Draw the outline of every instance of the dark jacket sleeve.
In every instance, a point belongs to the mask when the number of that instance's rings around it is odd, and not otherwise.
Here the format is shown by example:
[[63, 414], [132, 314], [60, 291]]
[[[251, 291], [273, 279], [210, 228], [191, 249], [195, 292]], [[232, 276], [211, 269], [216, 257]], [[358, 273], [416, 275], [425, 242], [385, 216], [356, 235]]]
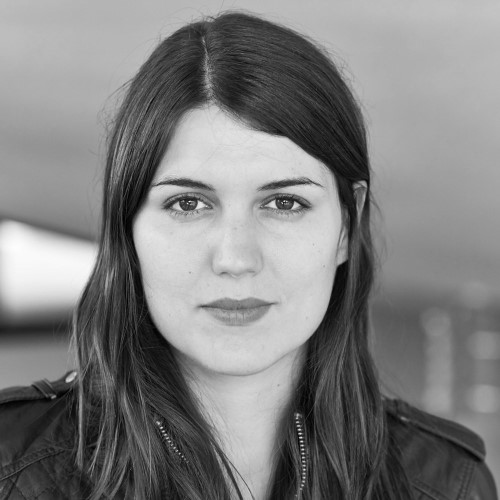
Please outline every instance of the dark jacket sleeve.
[[401, 400], [386, 400], [386, 410], [389, 416], [389, 427], [393, 440], [399, 445], [404, 469], [412, 486], [415, 500], [498, 500], [495, 482], [491, 473], [485, 462], [486, 452], [483, 440], [476, 434], [467, 428], [455, 422], [431, 415], [416, 408]]
[[84, 483], [79, 472], [74, 465], [73, 446], [75, 432], [71, 387], [74, 377], [70, 373], [54, 383], [44, 380], [36, 382], [28, 387], [17, 387], [0, 390], [0, 500], [57, 500], [82, 499], [86, 497]]

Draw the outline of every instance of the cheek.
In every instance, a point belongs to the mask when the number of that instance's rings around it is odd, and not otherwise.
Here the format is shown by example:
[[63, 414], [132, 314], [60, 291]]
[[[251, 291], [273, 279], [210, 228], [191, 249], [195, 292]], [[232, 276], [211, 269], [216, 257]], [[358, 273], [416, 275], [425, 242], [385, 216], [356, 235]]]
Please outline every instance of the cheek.
[[134, 242], [139, 261], [144, 289], [148, 302], [156, 298], [164, 300], [168, 299], [172, 301], [186, 296], [192, 289], [202, 257], [200, 248], [192, 245], [188, 246], [180, 245], [172, 235], [155, 227], [139, 227], [134, 232]]
[[338, 237], [339, 231], [309, 231], [301, 241], [296, 241], [288, 256], [281, 255], [281, 259], [275, 259], [281, 267], [284, 300], [289, 304], [291, 311], [303, 317], [307, 322], [308, 331], [311, 324], [311, 329], [315, 329], [325, 314], [330, 298], [337, 266], [336, 262]]
[[277, 259], [282, 263], [283, 267], [287, 267], [289, 275], [297, 280], [297, 282], [316, 283], [327, 281], [332, 282], [336, 270], [337, 248], [339, 231], [317, 228], [317, 229], [302, 233], [292, 244], [288, 245], [288, 250], [277, 254]]

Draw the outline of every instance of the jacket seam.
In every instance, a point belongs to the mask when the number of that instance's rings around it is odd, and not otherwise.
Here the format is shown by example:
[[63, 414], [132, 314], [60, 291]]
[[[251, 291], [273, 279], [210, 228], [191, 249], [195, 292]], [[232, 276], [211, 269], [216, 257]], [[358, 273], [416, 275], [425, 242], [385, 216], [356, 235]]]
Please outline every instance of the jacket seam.
[[457, 500], [466, 500], [466, 494], [468, 493], [471, 479], [474, 467], [474, 464], [471, 462], [466, 462], [465, 467], [462, 473], [462, 478], [461, 485], [458, 496], [457, 495]]
[[[412, 414], [410, 405], [404, 401], [400, 400], [393, 400], [393, 405], [392, 412], [403, 422], [410, 423], [415, 426], [434, 435], [445, 439], [466, 450], [482, 462], [485, 458], [484, 444], [480, 437], [475, 435], [462, 425], [453, 421], [446, 421], [446, 426], [454, 430], [458, 435], [455, 434], [447, 428], [442, 426], [443, 419], [433, 416], [426, 415], [418, 409], [414, 409], [416, 415]], [[391, 411], [390, 405], [387, 410]], [[467, 435], [470, 439], [465, 438]]]
[[0, 494], [2, 499], [6, 499], [10, 497], [15, 488], [16, 490], [15, 484], [12, 479], [8, 479], [5, 481], [0, 482]]
[[47, 469], [43, 461], [40, 461], [40, 466], [43, 468], [51, 482], [51, 485], [46, 487], [45, 489], [37, 493], [37, 498], [41, 496], [44, 493], [48, 491], [52, 491], [53, 492], [58, 491], [61, 495], [62, 497], [67, 498], [64, 494], [60, 488], [60, 487], [56, 482], [50, 473]]
[[4, 467], [0, 470], [0, 481], [7, 479], [17, 474], [26, 468], [49, 457], [55, 456], [65, 451], [61, 449], [55, 449], [47, 449], [40, 451], [38, 451], [24, 458], [21, 464], [17, 462]]
[[[483, 461], [485, 457], [483, 452], [472, 446], [472, 445], [443, 429], [439, 429], [431, 424], [425, 423], [408, 418], [409, 421], [414, 425], [434, 435], [436, 435], [448, 440], [456, 445], [461, 447], [466, 450], [480, 460]], [[458, 431], [462, 430], [457, 425], [452, 426]]]
[[28, 500], [28, 499], [17, 486], [13, 480], [11, 479], [8, 480], [12, 483], [13, 488], [24, 500]]
[[415, 489], [422, 493], [433, 500], [450, 500], [449, 497], [445, 496], [428, 484], [424, 482], [419, 479], [414, 479], [412, 482]]
[[33, 401], [42, 400], [46, 399], [40, 393], [36, 393], [31, 395], [27, 395], [7, 396], [2, 398], [0, 395], [0, 405], [19, 401]]

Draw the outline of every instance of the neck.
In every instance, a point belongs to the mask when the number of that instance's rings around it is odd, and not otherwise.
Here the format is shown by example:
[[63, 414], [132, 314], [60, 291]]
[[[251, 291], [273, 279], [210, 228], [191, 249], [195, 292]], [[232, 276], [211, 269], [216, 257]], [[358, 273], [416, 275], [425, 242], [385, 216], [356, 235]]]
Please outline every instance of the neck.
[[[223, 451], [237, 471], [235, 475], [244, 498], [262, 499], [266, 497], [266, 493], [274, 468], [274, 454], [281, 422], [290, 403], [296, 386], [297, 376], [300, 372], [297, 368], [297, 358], [276, 364], [261, 372], [249, 375], [230, 375], [190, 369], [187, 379], [191, 389], [199, 402], [204, 416], [212, 425]], [[251, 489], [251, 496], [245, 484]]]

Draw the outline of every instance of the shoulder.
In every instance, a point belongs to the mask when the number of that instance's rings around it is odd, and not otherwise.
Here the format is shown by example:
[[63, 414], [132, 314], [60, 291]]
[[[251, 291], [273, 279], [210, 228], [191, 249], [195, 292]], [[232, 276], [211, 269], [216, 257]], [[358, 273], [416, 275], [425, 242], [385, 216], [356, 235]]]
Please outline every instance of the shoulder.
[[72, 457], [73, 453], [74, 420], [72, 416], [74, 394], [73, 387], [77, 372], [70, 372], [55, 382], [43, 380], [34, 383], [30, 386], [8, 388], [0, 391], [0, 499], [55, 499], [72, 498], [71, 490], [74, 480], [67, 482], [66, 478], [75, 476]]
[[416, 408], [403, 401], [386, 399], [385, 404], [391, 441], [401, 454], [404, 467], [412, 485], [417, 499], [448, 500], [497, 500], [497, 495], [494, 480], [485, 463], [485, 446], [481, 438], [469, 429], [455, 422], [431, 415]]

